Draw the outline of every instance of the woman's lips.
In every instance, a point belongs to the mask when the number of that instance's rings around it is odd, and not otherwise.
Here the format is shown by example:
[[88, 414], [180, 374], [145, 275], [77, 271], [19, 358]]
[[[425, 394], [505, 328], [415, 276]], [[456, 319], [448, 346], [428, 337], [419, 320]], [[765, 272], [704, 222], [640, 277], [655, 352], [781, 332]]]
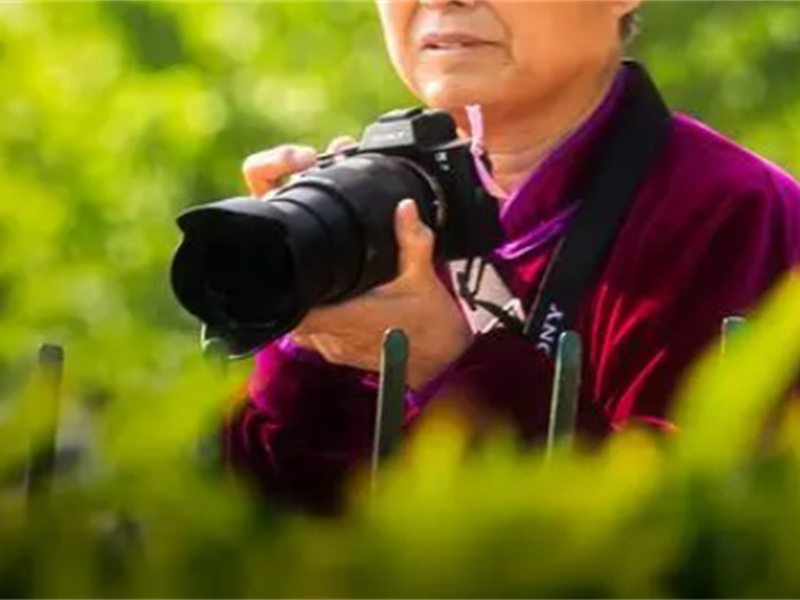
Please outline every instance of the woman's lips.
[[419, 45], [422, 51], [435, 52], [454, 52], [491, 46], [495, 45], [493, 42], [468, 34], [457, 32], [437, 32], [427, 34], [421, 37]]

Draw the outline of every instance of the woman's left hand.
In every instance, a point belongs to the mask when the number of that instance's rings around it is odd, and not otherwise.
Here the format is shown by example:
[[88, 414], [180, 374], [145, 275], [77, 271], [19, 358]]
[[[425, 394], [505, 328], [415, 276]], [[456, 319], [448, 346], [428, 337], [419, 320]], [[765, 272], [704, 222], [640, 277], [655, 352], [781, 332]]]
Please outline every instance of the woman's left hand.
[[410, 344], [408, 383], [414, 389], [418, 389], [442, 371], [468, 348], [472, 341], [472, 334], [456, 302], [437, 275], [433, 262], [434, 237], [432, 231], [421, 221], [414, 201], [406, 200], [399, 204], [395, 217], [395, 232], [399, 247], [399, 276], [391, 282], [338, 305], [313, 309], [291, 336], [294, 342], [303, 347], [318, 351], [328, 362], [374, 371], [379, 370], [382, 339], [386, 331], [395, 327], [402, 328], [408, 336]]

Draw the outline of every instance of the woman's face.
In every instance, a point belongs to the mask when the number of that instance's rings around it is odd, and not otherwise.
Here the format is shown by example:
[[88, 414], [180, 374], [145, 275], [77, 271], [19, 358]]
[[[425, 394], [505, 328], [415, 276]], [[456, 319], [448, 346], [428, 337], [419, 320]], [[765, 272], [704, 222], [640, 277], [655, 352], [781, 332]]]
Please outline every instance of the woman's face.
[[484, 0], [457, 1], [376, 0], [390, 56], [398, 73], [415, 94], [430, 106], [447, 109], [456, 109], [468, 104], [477, 103], [510, 111], [556, 97], [560, 89], [578, 76], [596, 72], [617, 60], [621, 49], [620, 20], [638, 4], [637, 0], [577, 1]]

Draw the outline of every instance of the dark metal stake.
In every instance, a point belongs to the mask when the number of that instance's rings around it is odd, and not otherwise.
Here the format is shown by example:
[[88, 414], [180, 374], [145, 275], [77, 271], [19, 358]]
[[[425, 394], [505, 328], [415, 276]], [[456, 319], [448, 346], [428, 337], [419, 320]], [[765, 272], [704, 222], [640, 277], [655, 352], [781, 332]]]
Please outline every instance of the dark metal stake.
[[205, 343], [202, 350], [204, 358], [212, 365], [216, 368], [218, 368], [220, 373], [223, 377], [227, 376], [229, 361], [229, 348], [225, 341], [221, 339], [212, 339]]
[[[224, 453], [219, 432], [215, 430], [210, 432], [201, 434], [197, 440], [195, 447], [195, 458], [204, 466], [215, 472], [220, 472], [224, 464]], [[229, 346], [225, 341], [219, 338], [212, 338], [205, 342], [202, 347], [203, 357], [206, 362], [219, 376], [223, 382], [227, 382], [229, 373], [230, 360], [229, 355]], [[225, 420], [225, 416], [221, 410], [220, 417]]]
[[560, 335], [557, 352], [554, 385], [552, 394], [547, 447], [548, 456], [554, 448], [564, 442], [571, 444], [573, 440], [576, 423], [577, 408], [580, 391], [582, 364], [582, 341], [577, 333], [570, 331]]
[[744, 317], [736, 316], [732, 316], [724, 319], [722, 326], [721, 348], [722, 356], [726, 355], [731, 341], [743, 327], [746, 323], [746, 319]]
[[377, 404], [374, 442], [371, 467], [371, 490], [374, 496], [377, 484], [377, 474], [382, 463], [399, 449], [402, 437], [405, 402], [405, 393], [409, 352], [408, 338], [403, 330], [395, 328], [388, 331], [383, 339], [379, 391]]
[[41, 409], [44, 413], [48, 427], [44, 436], [40, 439], [32, 440], [31, 458], [26, 479], [27, 493], [29, 499], [36, 495], [48, 494], [51, 488], [52, 480], [56, 466], [56, 459], [57, 439], [60, 411], [60, 401], [65, 355], [63, 347], [58, 345], [44, 344], [39, 349], [38, 361], [40, 381]]

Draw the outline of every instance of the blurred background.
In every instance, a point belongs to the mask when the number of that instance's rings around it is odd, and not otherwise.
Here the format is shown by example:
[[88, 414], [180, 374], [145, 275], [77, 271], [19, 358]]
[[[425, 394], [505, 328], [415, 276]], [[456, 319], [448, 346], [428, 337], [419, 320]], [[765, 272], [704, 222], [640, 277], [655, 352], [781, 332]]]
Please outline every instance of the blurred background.
[[[0, 2], [0, 403], [23, 379], [39, 342], [64, 343], [81, 397], [106, 400], [114, 383], [143, 398], [158, 391], [198, 350], [196, 324], [177, 308], [167, 284], [168, 263], [179, 236], [173, 220], [183, 207], [245, 192], [239, 168], [246, 155], [288, 140], [323, 146], [337, 134], [356, 134], [380, 112], [413, 102], [387, 63], [372, 2]], [[694, 115], [799, 175], [800, 163], [800, 4], [764, 2], [646, 2], [640, 34], [631, 53], [647, 61], [674, 107]]]

